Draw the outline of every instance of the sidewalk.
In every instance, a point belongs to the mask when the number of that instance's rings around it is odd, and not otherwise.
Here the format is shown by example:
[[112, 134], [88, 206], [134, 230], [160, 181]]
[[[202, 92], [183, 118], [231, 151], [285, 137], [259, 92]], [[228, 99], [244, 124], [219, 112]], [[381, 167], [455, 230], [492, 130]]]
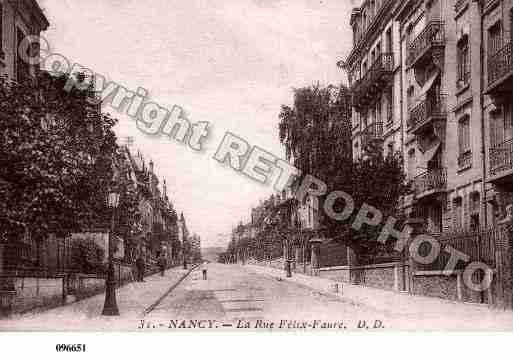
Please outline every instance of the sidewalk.
[[[324, 278], [308, 276], [303, 274], [296, 273], [290, 278], [286, 278], [284, 271], [272, 267], [256, 265], [245, 265], [245, 268], [261, 274], [267, 275], [304, 286], [320, 292], [327, 293], [334, 295], [349, 303], [356, 305], [362, 305], [389, 315], [414, 316], [421, 314], [428, 316], [454, 316], [458, 317], [473, 316], [478, 316], [487, 317], [500, 315], [504, 318], [508, 318], [513, 322], [513, 312], [491, 309], [487, 305], [456, 302], [437, 298], [412, 295], [405, 293], [401, 293], [363, 286], [339, 282]], [[338, 293], [335, 292], [335, 286], [338, 282]]]
[[39, 313], [35, 312], [11, 317], [0, 321], [0, 331], [55, 330], [93, 330], [97, 331], [110, 330], [136, 330], [139, 320], [143, 315], [144, 310], [154, 303], [174, 285], [188, 274], [190, 269], [173, 268], [166, 271], [165, 277], [157, 274], [145, 278], [145, 282], [133, 282], [116, 289], [117, 302], [120, 313], [120, 317], [101, 317], [105, 297], [105, 293], [100, 294], [69, 305], [63, 306]]

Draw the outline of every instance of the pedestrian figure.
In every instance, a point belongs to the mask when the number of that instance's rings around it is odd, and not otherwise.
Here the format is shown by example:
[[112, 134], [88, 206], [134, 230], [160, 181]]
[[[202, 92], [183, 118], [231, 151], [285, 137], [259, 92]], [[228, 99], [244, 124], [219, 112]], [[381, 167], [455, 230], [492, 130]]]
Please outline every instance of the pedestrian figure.
[[167, 267], [167, 261], [163, 253], [159, 256], [158, 263], [161, 272], [161, 276], [164, 276], [166, 267]]
[[137, 281], [140, 282], [144, 282], [145, 263], [145, 261], [141, 254], [139, 256], [136, 261], [137, 275]]
[[203, 269], [202, 272], [203, 276], [203, 280], [207, 280], [207, 269]]

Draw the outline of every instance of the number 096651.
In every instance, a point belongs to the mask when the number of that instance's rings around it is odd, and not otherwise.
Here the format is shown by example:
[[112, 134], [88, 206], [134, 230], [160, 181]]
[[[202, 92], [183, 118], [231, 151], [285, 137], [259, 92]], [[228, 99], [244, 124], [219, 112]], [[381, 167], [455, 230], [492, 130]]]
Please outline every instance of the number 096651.
[[56, 344], [56, 351], [59, 352], [85, 352], [86, 350], [86, 345], [84, 344]]

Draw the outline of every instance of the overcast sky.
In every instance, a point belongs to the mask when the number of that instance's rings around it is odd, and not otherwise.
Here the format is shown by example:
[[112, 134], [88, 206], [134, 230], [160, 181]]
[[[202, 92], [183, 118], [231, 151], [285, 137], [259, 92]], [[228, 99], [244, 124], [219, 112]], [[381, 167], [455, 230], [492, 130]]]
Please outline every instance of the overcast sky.
[[204, 152], [198, 153], [169, 138], [143, 135], [132, 120], [111, 110], [112, 115], [121, 119], [116, 130], [120, 138], [131, 135], [135, 140], [134, 147], [156, 163], [157, 174], [168, 181], [168, 192], [178, 211], [183, 211], [191, 231], [201, 234], [203, 246], [226, 245], [232, 226], [242, 218], [248, 218], [251, 206], [272, 193], [272, 188], [258, 184], [217, 163], [212, 157], [226, 131], [230, 131], [282, 158], [283, 152], [278, 139], [278, 116], [281, 104], [291, 104], [293, 88], [319, 82], [323, 84], [339, 84], [344, 78], [342, 71], [336, 67], [336, 61], [346, 56], [351, 46], [350, 11], [356, 1], [342, 0], [219, 0], [213, 1], [201, 0], [39, 0], [51, 24], [45, 35], [53, 50], [133, 90], [140, 86], [149, 90], [151, 99], [165, 106], [179, 105], [184, 108], [192, 122], [209, 121], [213, 127]]

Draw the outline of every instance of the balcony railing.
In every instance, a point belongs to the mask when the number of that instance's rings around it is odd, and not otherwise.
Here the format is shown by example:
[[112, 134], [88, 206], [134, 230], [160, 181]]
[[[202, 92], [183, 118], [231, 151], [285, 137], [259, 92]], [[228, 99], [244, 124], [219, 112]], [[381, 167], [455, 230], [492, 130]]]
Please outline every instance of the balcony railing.
[[425, 28], [408, 46], [407, 59], [407, 66], [410, 66], [417, 62], [418, 59], [422, 57], [425, 52], [433, 47], [438, 46], [443, 46], [445, 43], [445, 33], [444, 22], [440, 21], [431, 21]]
[[443, 169], [438, 169], [430, 170], [414, 178], [414, 188], [416, 196], [422, 196], [428, 192], [435, 191], [441, 191], [445, 190], [447, 181], [446, 170], [442, 168]]
[[513, 43], [510, 42], [489, 58], [488, 65], [488, 84], [489, 86], [493, 84], [497, 81], [513, 71]]
[[461, 11], [468, 3], [468, 0], [457, 0], [454, 6], [455, 12], [457, 13]]
[[383, 123], [381, 122], [376, 122], [369, 125], [361, 132], [362, 138], [362, 143], [365, 145], [374, 140], [378, 140], [382, 139], [383, 131]]
[[513, 169], [513, 138], [512, 138], [493, 148], [490, 148], [490, 166], [491, 176], [496, 176], [502, 172], [507, 171]]
[[408, 130], [414, 132], [421, 128], [435, 118], [443, 118], [447, 115], [446, 104], [446, 95], [439, 95], [437, 96], [430, 96], [425, 99], [412, 108], [409, 112], [409, 117], [407, 122]]
[[384, 81], [386, 81], [388, 75], [392, 73], [394, 65], [393, 53], [382, 53], [378, 57], [364, 75], [352, 85], [354, 100], [355, 107], [365, 107], [381, 89]]

